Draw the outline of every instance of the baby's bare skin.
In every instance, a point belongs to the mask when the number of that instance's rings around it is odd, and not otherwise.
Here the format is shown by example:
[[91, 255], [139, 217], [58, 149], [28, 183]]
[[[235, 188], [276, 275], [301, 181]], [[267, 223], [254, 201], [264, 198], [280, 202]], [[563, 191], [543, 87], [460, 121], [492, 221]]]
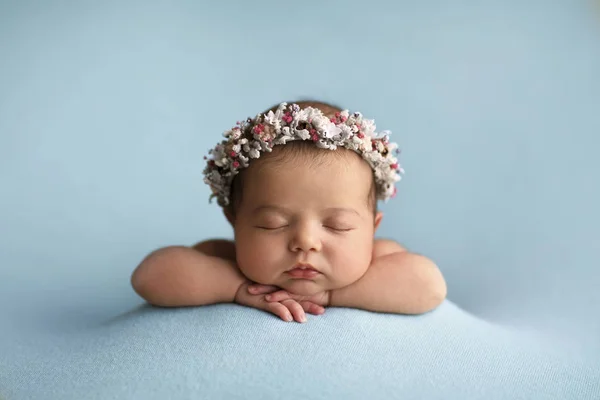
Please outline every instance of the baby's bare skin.
[[[146, 257], [133, 273], [131, 281], [136, 292], [151, 304], [164, 307], [181, 307], [233, 302], [271, 312], [286, 321], [305, 322], [305, 313], [322, 314], [327, 306], [360, 308], [371, 311], [407, 314], [418, 314], [427, 312], [437, 307], [446, 297], [445, 281], [436, 266], [426, 258], [410, 252], [392, 240], [378, 239], [374, 241], [372, 262], [362, 278], [348, 287], [325, 291], [309, 296], [298, 295], [284, 291], [273, 285], [256, 285], [242, 274], [235, 261], [235, 245], [233, 241], [215, 239], [202, 242], [191, 247], [181, 246], [171, 246], [159, 249]], [[274, 298], [266, 299], [267, 294], [272, 294]]]
[[[325, 291], [309, 296], [295, 295], [272, 285], [262, 285], [246, 280], [240, 287], [234, 299], [237, 303], [267, 310], [277, 315], [282, 319], [288, 321], [294, 320], [298, 322], [305, 322], [305, 313], [317, 315], [324, 313], [326, 307], [330, 305], [331, 299], [330, 291]], [[217, 257], [236, 263], [236, 257], [235, 243], [229, 240], [216, 239], [201, 242], [191, 247], [209, 256]], [[373, 253], [372, 257], [374, 260], [393, 253], [406, 252], [405, 248], [393, 240], [383, 239], [375, 239], [373, 247]]]
[[292, 143], [273, 148], [272, 152], [263, 154], [241, 173], [242, 192], [233, 208], [224, 209], [224, 214], [234, 231], [234, 241], [212, 240], [199, 243], [193, 247], [173, 246], [153, 252], [138, 267], [132, 277], [132, 283], [137, 293], [151, 303], [164, 306], [186, 306], [233, 302], [268, 311], [285, 320], [305, 321], [305, 313], [320, 314], [328, 306], [357, 308], [377, 312], [416, 314], [427, 312], [438, 306], [446, 297], [446, 284], [437, 266], [427, 257], [411, 252], [392, 240], [375, 239], [375, 235], [384, 215], [374, 205], [373, 172], [369, 164], [353, 151], [347, 149], [327, 150], [310, 147], [304, 149]]

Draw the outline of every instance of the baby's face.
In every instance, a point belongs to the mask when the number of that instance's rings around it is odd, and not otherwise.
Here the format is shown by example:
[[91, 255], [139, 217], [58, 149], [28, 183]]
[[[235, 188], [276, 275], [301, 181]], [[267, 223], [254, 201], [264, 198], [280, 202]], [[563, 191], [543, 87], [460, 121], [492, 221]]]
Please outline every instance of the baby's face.
[[[246, 277], [257, 283], [275, 285], [296, 294], [309, 295], [346, 286], [358, 280], [367, 270], [371, 261], [375, 230], [382, 215], [374, 216], [372, 206], [367, 203], [372, 180], [371, 168], [358, 155], [351, 154], [343, 159], [332, 158], [325, 160], [322, 165], [310, 166], [306, 161], [297, 158], [282, 165], [272, 166], [268, 164], [257, 168], [250, 167], [244, 179], [243, 197], [237, 211], [234, 226], [238, 266]], [[310, 269], [294, 269], [301, 265]]]

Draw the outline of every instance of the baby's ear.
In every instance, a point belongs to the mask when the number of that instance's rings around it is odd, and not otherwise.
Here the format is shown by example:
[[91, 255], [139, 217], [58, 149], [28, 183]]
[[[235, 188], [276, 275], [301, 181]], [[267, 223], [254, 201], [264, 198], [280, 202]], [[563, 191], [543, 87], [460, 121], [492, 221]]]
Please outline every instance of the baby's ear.
[[235, 219], [234, 215], [233, 214], [230, 209], [226, 208], [224, 208], [223, 211], [223, 213], [228, 221], [232, 227], [234, 227]]
[[383, 213], [380, 211], [376, 213], [374, 221], [374, 230], [376, 231], [378, 228], [380, 224], [383, 217]]

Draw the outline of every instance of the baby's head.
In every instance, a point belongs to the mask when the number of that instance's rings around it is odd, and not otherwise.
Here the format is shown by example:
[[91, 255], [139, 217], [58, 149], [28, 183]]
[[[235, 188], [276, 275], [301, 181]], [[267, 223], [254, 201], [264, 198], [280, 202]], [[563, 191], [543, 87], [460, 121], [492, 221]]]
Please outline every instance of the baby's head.
[[[219, 201], [227, 218], [234, 228], [238, 266], [247, 278], [258, 283], [275, 285], [294, 293], [308, 295], [349, 285], [359, 279], [366, 271], [371, 261], [374, 234], [383, 216], [377, 210], [378, 193], [390, 193], [378, 186], [376, 175], [371, 165], [356, 151], [340, 146], [333, 150], [315, 145], [317, 138], [311, 140], [296, 140], [272, 146], [272, 151], [261, 151], [260, 157], [253, 160], [234, 174], [226, 190], [213, 184], [213, 190], [221, 195]], [[323, 103], [299, 102], [298, 109], [304, 110], [308, 107], [322, 112], [328, 119], [340, 119], [340, 109]], [[311, 268], [317, 272], [293, 270], [299, 266]], [[258, 134], [268, 132], [269, 128], [259, 128]], [[237, 149], [231, 146], [232, 156]], [[311, 126], [306, 129], [311, 134]]]

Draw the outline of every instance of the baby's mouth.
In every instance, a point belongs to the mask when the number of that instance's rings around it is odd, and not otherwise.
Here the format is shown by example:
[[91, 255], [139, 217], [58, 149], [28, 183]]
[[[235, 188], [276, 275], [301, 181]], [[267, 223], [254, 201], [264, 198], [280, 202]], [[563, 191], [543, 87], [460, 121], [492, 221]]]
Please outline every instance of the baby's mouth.
[[293, 278], [302, 279], [311, 279], [321, 274], [318, 270], [315, 269], [312, 265], [308, 264], [297, 264], [295, 267], [285, 272]]

